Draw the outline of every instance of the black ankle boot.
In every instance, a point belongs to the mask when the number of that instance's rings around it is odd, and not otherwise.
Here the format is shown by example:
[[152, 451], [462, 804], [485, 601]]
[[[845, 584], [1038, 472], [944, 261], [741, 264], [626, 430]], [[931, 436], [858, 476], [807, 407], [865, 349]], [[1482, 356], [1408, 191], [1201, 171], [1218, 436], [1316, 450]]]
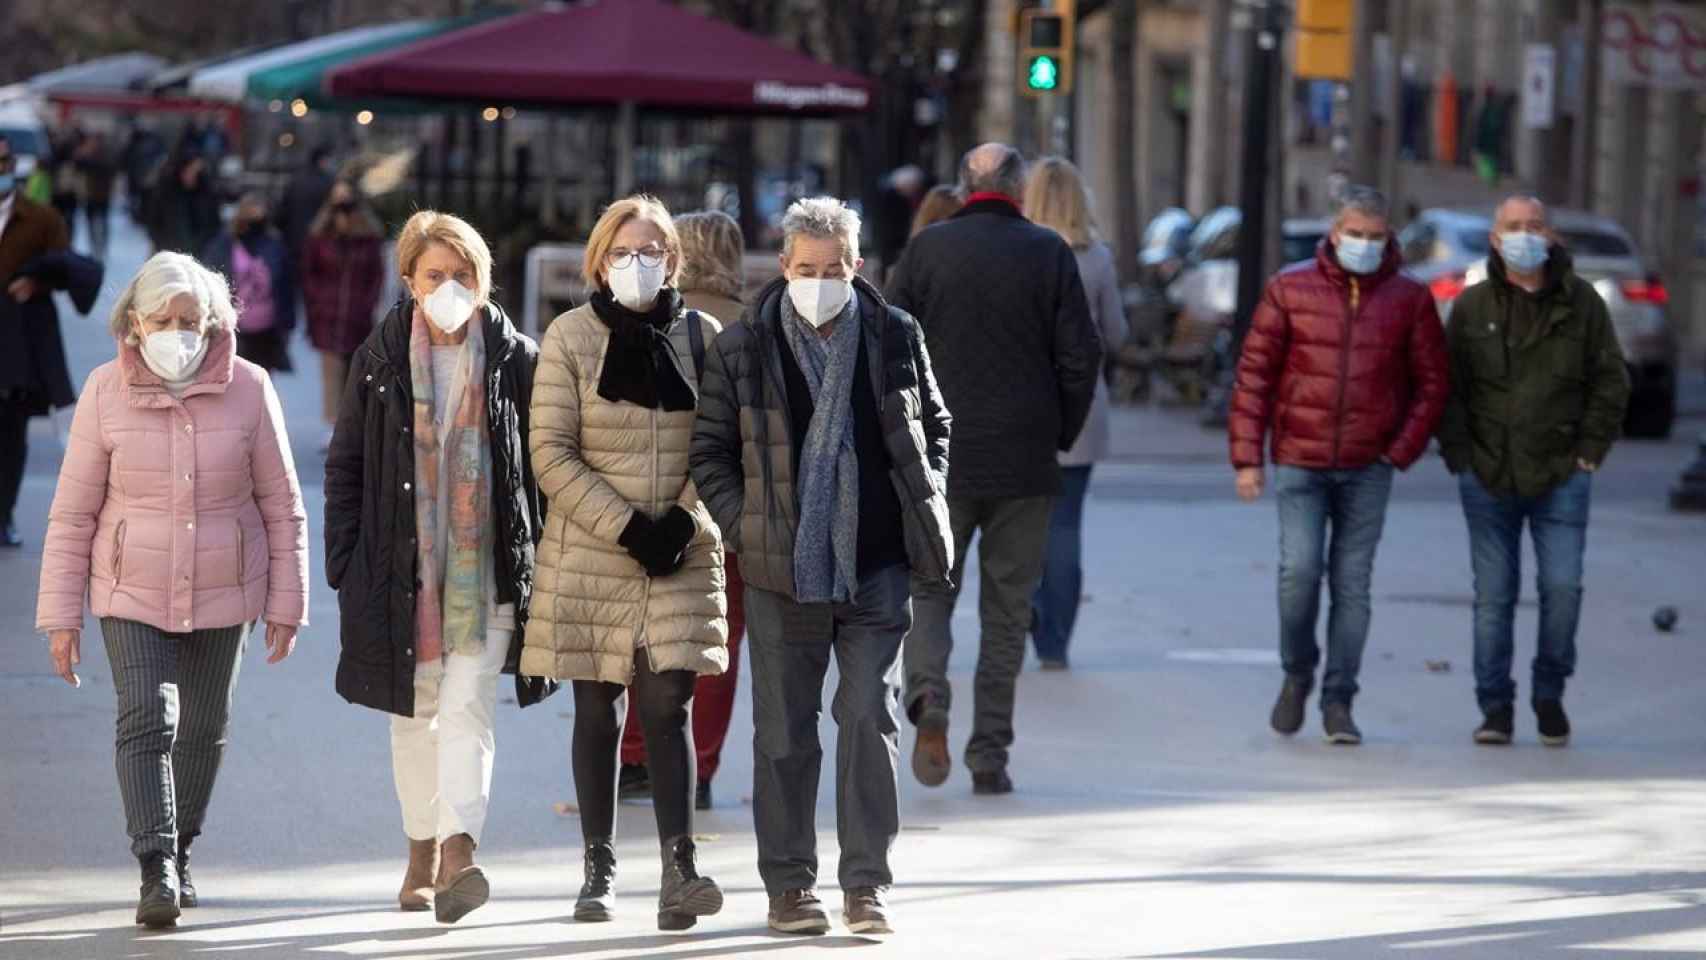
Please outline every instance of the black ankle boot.
[[189, 868], [190, 848], [191, 840], [180, 839], [176, 860], [176, 869], [179, 882], [179, 906], [185, 909], [198, 907], [197, 892], [192, 880]]
[[616, 860], [612, 843], [608, 840], [588, 841], [585, 846], [584, 863], [584, 881], [575, 906], [574, 917], [577, 922], [603, 922], [612, 920], [614, 916], [614, 902], [613, 887], [615, 876]]
[[177, 865], [174, 857], [158, 852], [144, 855], [141, 859], [141, 887], [135, 922], [152, 929], [156, 929], [174, 926], [180, 913]]
[[696, 846], [690, 836], [681, 836], [664, 841], [662, 848], [663, 868], [658, 913], [659, 930], [685, 930], [695, 925], [698, 917], [713, 915], [721, 910], [725, 897], [714, 880], [699, 875], [696, 865]]

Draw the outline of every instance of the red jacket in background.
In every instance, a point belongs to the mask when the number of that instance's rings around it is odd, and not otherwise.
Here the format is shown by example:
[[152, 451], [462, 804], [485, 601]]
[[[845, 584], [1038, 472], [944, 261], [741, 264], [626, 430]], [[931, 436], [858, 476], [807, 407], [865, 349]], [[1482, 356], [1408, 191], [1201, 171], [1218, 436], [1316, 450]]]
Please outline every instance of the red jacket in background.
[[1228, 424], [1232, 465], [1239, 468], [1263, 466], [1265, 441], [1271, 428], [1273, 460], [1278, 464], [1315, 469], [1359, 469], [1385, 458], [1403, 470], [1422, 456], [1449, 395], [1449, 367], [1442, 326], [1428, 288], [1398, 273], [1400, 258], [1396, 242], [1389, 240], [1382, 264], [1374, 274], [1356, 277], [1339, 265], [1329, 237], [1319, 245], [1314, 260], [1288, 266], [1273, 277], [1254, 313], [1239, 359]]
[[347, 236], [311, 235], [305, 243], [303, 268], [300, 279], [307, 317], [308, 339], [317, 350], [351, 355], [361, 346], [373, 329], [378, 301], [385, 278], [383, 242], [379, 236]]

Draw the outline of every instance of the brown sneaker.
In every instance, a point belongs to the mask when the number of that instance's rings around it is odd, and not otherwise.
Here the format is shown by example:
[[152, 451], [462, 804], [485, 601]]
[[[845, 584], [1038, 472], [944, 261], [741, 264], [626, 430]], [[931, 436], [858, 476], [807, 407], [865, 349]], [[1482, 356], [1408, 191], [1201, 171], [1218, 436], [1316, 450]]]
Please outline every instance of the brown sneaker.
[[780, 895], [770, 898], [768, 924], [771, 929], [785, 933], [817, 935], [827, 934], [830, 929], [829, 916], [813, 889], [800, 889], [788, 891]]
[[440, 846], [440, 859], [438, 877], [434, 887], [434, 907], [436, 919], [442, 923], [454, 923], [488, 901], [490, 894], [489, 882], [480, 867], [474, 863], [475, 844], [469, 834], [461, 833], [446, 839]]
[[852, 888], [844, 892], [844, 920], [850, 932], [857, 934], [893, 934], [886, 906], [886, 894], [882, 888], [875, 887]]

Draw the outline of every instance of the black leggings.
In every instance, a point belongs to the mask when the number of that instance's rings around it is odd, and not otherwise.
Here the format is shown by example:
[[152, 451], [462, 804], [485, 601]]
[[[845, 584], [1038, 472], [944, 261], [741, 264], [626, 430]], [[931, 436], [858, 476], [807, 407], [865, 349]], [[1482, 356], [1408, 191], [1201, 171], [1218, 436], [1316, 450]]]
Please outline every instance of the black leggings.
[[[636, 652], [632, 690], [646, 745], [654, 809], [660, 841], [690, 834], [695, 787], [694, 751], [689, 713], [697, 675], [684, 669], [653, 673], [644, 649]], [[613, 683], [578, 680], [573, 682], [575, 714], [571, 754], [584, 841], [590, 842], [614, 839], [619, 757], [628, 689]]]

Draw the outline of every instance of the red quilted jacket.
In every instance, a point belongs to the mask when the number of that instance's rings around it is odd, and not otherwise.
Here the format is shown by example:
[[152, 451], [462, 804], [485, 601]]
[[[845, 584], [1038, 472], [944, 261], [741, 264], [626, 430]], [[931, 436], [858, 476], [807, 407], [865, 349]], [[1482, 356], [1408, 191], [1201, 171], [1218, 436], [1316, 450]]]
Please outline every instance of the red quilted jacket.
[[1229, 421], [1230, 455], [1235, 468], [1262, 466], [1264, 442], [1271, 428], [1273, 460], [1278, 464], [1317, 469], [1358, 469], [1385, 458], [1402, 470], [1419, 459], [1435, 429], [1449, 394], [1449, 363], [1440, 321], [1428, 288], [1398, 273], [1400, 257], [1396, 243], [1389, 241], [1381, 268], [1367, 277], [1352, 276], [1339, 265], [1329, 237], [1319, 245], [1314, 260], [1288, 266], [1271, 279], [1256, 310], [1239, 359]]

